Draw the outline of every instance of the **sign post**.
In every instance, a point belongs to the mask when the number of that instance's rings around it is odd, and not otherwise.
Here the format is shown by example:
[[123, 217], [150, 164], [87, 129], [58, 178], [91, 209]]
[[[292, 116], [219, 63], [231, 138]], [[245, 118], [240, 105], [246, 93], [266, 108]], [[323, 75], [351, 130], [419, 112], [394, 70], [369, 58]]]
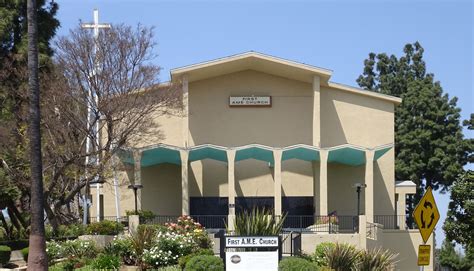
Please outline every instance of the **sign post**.
[[430, 186], [427, 190], [413, 212], [413, 216], [423, 240], [423, 244], [419, 246], [418, 255], [418, 266], [421, 266], [421, 270], [423, 270], [423, 266], [429, 265], [430, 261], [431, 246], [426, 244], [436, 225], [439, 220], [440, 216], [432, 191]]
[[226, 270], [231, 271], [278, 271], [278, 263], [281, 257], [281, 241], [279, 236], [225, 236], [225, 234], [221, 240], [221, 256], [224, 257]]

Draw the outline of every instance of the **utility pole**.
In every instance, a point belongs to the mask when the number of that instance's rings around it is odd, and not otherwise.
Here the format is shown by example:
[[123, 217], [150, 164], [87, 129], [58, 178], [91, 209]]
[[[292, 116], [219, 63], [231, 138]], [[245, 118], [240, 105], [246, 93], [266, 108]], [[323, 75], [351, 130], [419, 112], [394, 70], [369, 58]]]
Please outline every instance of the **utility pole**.
[[[107, 29], [111, 28], [111, 25], [107, 23], [99, 23], [99, 13], [98, 9], [94, 9], [93, 14], [94, 19], [93, 23], [84, 23], [80, 26], [85, 29], [93, 29], [94, 39], [94, 62], [93, 74], [90, 76], [96, 76], [98, 71], [99, 65], [97, 58], [98, 49], [97, 44], [99, 36], [99, 29]], [[98, 96], [92, 89], [88, 89], [88, 95], [89, 99], [87, 103], [87, 132], [93, 124], [91, 123], [92, 106], [97, 111], [98, 107]], [[99, 132], [100, 116], [100, 112], [97, 112], [99, 116], [96, 120], [95, 126], [92, 130], [94, 131], [95, 142], [98, 151], [100, 143]], [[96, 184], [96, 205], [97, 209], [96, 214], [97, 221], [101, 220], [100, 219], [100, 184], [98, 181]], [[87, 200], [88, 193], [85, 193], [84, 200], [84, 212], [83, 223], [86, 224], [87, 223], [88, 211], [89, 208]], [[88, 154], [91, 150], [91, 137], [88, 133], [86, 140], [86, 154]], [[87, 168], [90, 162], [90, 159], [89, 155], [86, 155], [85, 161], [86, 167], [85, 174], [87, 178]], [[99, 164], [99, 154], [97, 150], [95, 160], [97, 167]], [[88, 186], [86, 189], [89, 190]]]

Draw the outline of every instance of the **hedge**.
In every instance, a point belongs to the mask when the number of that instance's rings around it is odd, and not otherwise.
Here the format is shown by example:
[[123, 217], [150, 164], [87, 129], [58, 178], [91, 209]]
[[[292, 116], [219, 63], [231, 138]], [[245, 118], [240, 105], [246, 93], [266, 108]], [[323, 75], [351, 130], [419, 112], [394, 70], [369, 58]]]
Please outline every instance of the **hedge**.
[[224, 271], [224, 264], [221, 258], [215, 256], [205, 255], [200, 255], [192, 258], [188, 261], [184, 270], [187, 271]]
[[5, 264], [9, 262], [11, 254], [11, 248], [7, 246], [0, 246], [0, 264], [4, 265]]

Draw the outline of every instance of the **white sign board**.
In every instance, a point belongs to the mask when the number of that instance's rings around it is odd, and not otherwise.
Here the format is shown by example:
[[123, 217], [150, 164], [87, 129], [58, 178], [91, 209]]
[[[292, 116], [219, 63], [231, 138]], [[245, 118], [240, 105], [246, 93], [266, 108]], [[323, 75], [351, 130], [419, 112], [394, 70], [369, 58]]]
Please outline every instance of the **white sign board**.
[[228, 247], [236, 248], [241, 247], [278, 247], [278, 237], [276, 236], [257, 236], [245, 237], [239, 236], [237, 237], [225, 237], [225, 246]]
[[229, 271], [278, 271], [278, 250], [274, 251], [256, 252], [226, 252], [226, 270]]
[[229, 106], [234, 107], [264, 107], [271, 107], [271, 96], [231, 96], [229, 99]]

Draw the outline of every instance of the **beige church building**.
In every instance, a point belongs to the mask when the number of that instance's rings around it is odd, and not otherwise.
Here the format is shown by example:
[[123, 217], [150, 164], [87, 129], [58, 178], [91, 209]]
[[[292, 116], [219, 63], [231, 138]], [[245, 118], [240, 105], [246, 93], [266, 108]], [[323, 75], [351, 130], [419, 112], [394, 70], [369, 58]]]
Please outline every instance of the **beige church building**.
[[[130, 170], [119, 175], [120, 183], [118, 187], [108, 181], [99, 192], [101, 199], [98, 207], [95, 198], [96, 189], [92, 189], [93, 197], [92, 217], [100, 210], [99, 217], [124, 216], [126, 211], [135, 209], [133, 191], [127, 188], [129, 184], [140, 184], [144, 187], [138, 190], [137, 209], [150, 210], [161, 217], [172, 217], [184, 214], [190, 215], [210, 229], [223, 227], [224, 223], [231, 227], [235, 214], [257, 206], [272, 209], [277, 216], [286, 215], [285, 229], [301, 232], [301, 250], [311, 254], [318, 243], [326, 241], [349, 243], [361, 248], [385, 248], [399, 254], [397, 270], [418, 270], [417, 261], [418, 245], [422, 243], [421, 237], [405, 212], [406, 198], [417, 190], [411, 181], [395, 181], [394, 116], [396, 108], [402, 99], [332, 82], [330, 70], [254, 52], [248, 52], [170, 70], [172, 81], [179, 81], [183, 107], [180, 114], [154, 118], [156, 134], [144, 137], [124, 150], [122, 162], [129, 165]], [[432, 270], [432, 264], [424, 269]], [[433, 236], [428, 243], [433, 245]]]

